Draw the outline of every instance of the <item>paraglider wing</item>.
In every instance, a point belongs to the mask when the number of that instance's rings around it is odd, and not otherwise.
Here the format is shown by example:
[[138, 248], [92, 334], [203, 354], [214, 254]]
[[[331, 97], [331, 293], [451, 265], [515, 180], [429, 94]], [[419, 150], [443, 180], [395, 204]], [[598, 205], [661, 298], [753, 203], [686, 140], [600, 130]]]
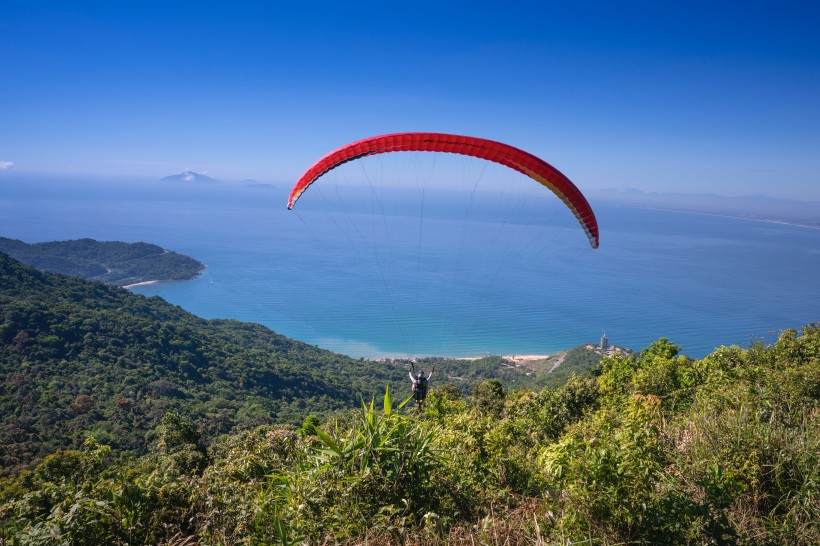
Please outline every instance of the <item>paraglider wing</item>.
[[408, 132], [376, 136], [350, 143], [324, 156], [310, 167], [295, 184], [289, 196], [288, 209], [292, 209], [293, 205], [310, 184], [329, 171], [343, 164], [366, 156], [399, 151], [425, 151], [455, 153], [492, 161], [516, 170], [544, 185], [559, 197], [575, 215], [585, 232], [592, 247], [597, 249], [599, 241], [597, 220], [589, 204], [578, 188], [564, 175], [550, 164], [533, 155], [512, 146], [495, 141], [474, 137], [435, 133]]

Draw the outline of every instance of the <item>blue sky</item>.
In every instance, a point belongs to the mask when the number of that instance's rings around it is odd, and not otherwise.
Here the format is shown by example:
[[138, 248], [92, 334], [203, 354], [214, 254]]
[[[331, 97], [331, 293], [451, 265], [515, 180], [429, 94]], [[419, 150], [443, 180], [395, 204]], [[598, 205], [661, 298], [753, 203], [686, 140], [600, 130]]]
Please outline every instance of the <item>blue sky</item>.
[[725, 195], [765, 194], [820, 201], [820, 8], [809, 2], [373, 2], [164, 2], [3, 0], [0, 7], [0, 172], [124, 174], [158, 178], [188, 168], [225, 180], [249, 178], [274, 182], [292, 182], [315, 159], [348, 141], [391, 131], [436, 131], [466, 134], [504, 141], [543, 157], [570, 176], [583, 189], [631, 187], [647, 191], [713, 192]]

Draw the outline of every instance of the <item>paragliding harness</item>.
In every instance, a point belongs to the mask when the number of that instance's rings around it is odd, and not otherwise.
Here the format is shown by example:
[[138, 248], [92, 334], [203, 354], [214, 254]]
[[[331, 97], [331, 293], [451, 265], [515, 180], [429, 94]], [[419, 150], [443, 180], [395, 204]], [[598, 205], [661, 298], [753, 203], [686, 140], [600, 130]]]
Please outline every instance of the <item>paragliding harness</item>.
[[417, 379], [416, 383], [413, 386], [413, 391], [414, 399], [420, 404], [426, 397], [428, 389], [428, 380], [423, 377]]
[[412, 388], [413, 398], [416, 402], [417, 407], [420, 409], [427, 395], [429, 386], [429, 378], [435, 370], [434, 366], [428, 377], [424, 377], [423, 370], [419, 371], [418, 376], [413, 378], [416, 374], [413, 363], [411, 361], [411, 378], [413, 382]]

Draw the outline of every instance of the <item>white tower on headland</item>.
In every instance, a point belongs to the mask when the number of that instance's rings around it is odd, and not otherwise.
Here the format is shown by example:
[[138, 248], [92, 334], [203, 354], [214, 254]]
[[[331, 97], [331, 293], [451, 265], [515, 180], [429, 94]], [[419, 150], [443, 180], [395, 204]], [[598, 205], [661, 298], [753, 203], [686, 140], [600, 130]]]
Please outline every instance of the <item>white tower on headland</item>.
[[607, 353], [609, 349], [609, 346], [607, 337], [605, 333], [604, 333], [601, 338], [600, 345], [600, 349], [602, 352]]

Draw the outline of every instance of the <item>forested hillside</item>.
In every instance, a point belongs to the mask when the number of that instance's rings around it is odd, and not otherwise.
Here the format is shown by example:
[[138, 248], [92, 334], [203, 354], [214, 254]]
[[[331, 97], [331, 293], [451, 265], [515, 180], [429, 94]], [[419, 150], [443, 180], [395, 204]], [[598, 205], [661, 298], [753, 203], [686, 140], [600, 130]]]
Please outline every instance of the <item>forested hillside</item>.
[[[356, 360], [281, 336], [261, 325], [225, 320], [203, 320], [157, 297], [148, 298], [99, 283], [36, 271], [0, 253], [0, 475], [11, 473], [60, 448], [80, 447], [89, 434], [117, 450], [143, 454], [154, 439], [154, 430], [166, 412], [177, 411], [196, 422], [206, 443], [224, 432], [266, 424], [299, 424], [310, 414], [321, 416], [370, 398], [390, 384], [395, 392], [408, 394], [407, 361], [376, 362]], [[434, 383], [453, 382], [466, 394], [474, 383], [497, 377], [506, 386], [525, 385], [528, 378], [522, 371], [510, 368], [497, 356], [471, 362], [436, 359], [418, 365], [438, 365]]]
[[0, 251], [8, 254], [15, 259], [32, 266], [42, 271], [48, 271], [123, 286], [135, 283], [153, 280], [186, 280], [194, 277], [206, 266], [193, 258], [165, 250], [156, 245], [145, 243], [101, 242], [90, 239], [85, 239], [28, 244], [22, 241], [0, 237]]
[[389, 392], [376, 403], [298, 429], [267, 426], [223, 437], [205, 449], [196, 425], [178, 413], [165, 414], [147, 456], [139, 459], [113, 459], [108, 447], [89, 437], [80, 450], [54, 453], [34, 470], [0, 482], [0, 544], [185, 544], [559, 544], [749, 544], [812, 545], [820, 543], [820, 325], [809, 325], [801, 332], [785, 331], [774, 346], [723, 347], [701, 360], [689, 360], [664, 338], [636, 355], [607, 357], [593, 374], [554, 389], [506, 391], [496, 380], [482, 383], [469, 400], [451, 388], [433, 389], [424, 411], [400, 411]]
[[394, 382], [398, 386], [407, 372], [396, 366], [355, 360], [289, 339], [259, 325], [221, 320], [203, 320], [157, 297], [147, 298], [116, 287], [36, 271], [0, 253], [0, 416], [0, 465], [6, 472], [59, 448], [81, 445], [88, 433], [114, 448], [142, 453], [153, 439], [150, 433], [167, 411], [180, 411], [199, 423], [207, 439], [229, 431], [238, 425], [245, 427], [263, 424], [299, 422], [309, 413], [319, 414], [349, 406]]

